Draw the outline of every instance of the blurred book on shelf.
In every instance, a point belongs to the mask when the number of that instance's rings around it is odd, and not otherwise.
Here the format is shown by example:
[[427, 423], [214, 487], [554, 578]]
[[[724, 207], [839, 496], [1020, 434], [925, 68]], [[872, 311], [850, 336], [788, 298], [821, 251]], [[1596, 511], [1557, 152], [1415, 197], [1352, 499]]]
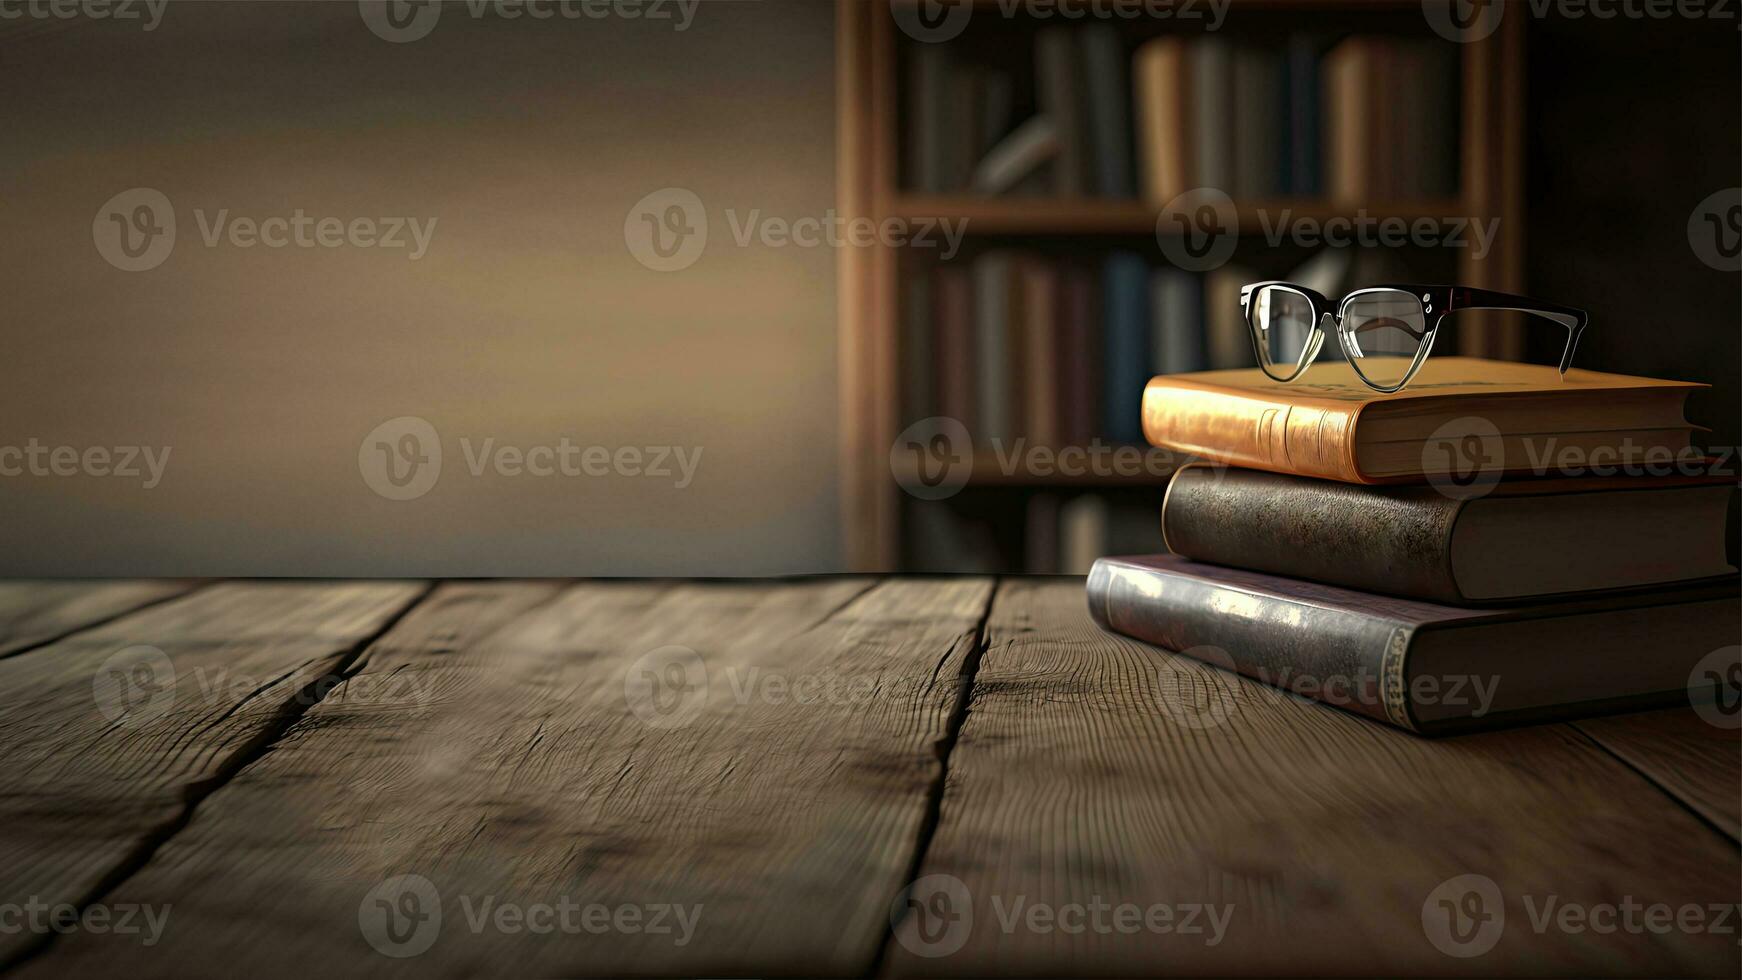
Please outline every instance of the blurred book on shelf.
[[1216, 187], [1238, 200], [1324, 197], [1345, 204], [1454, 198], [1460, 189], [1459, 48], [1441, 41], [1397, 36], [1356, 35], [1337, 40], [1305, 31], [1264, 39], [1164, 35], [1130, 49], [1109, 24], [1079, 28], [1052, 25], [1034, 33], [1032, 102], [1022, 102], [1009, 72], [959, 62], [948, 44], [919, 45], [908, 61], [907, 167], [909, 188], [921, 194], [973, 193], [1074, 198], [1146, 199], [1159, 205], [1194, 187]]
[[1252, 271], [1234, 263], [1204, 275], [1152, 264], [1139, 253], [1116, 248], [1097, 261], [996, 247], [965, 263], [945, 263], [911, 272], [906, 278], [900, 365], [903, 425], [938, 414], [960, 420], [982, 449], [1021, 438], [1039, 446], [1084, 446], [1097, 439], [1117, 446], [1143, 443], [1140, 409], [1145, 386], [1154, 375], [1251, 366], [1254, 358], [1237, 300], [1239, 287], [1256, 277]]
[[1455, 196], [1458, 190], [1457, 52], [1441, 44], [1377, 36], [1356, 36], [1345, 39], [1323, 57], [1328, 155], [1328, 190], [1333, 201], [1358, 204], [1373, 200], [1399, 200]]

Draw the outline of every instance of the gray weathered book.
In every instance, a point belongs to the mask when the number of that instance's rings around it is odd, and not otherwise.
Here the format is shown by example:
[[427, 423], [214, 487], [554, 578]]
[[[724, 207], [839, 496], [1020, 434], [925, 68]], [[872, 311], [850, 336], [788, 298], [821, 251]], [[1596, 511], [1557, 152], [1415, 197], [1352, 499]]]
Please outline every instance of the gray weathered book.
[[1710, 688], [1700, 669], [1713, 654], [1737, 643], [1742, 606], [1736, 581], [1501, 610], [1461, 608], [1393, 598], [1160, 555], [1096, 561], [1086, 584], [1089, 613], [1101, 626], [1295, 693], [1419, 734], [1430, 735], [1689, 702], [1690, 692]]
[[1472, 492], [1426, 485], [1365, 486], [1236, 468], [1198, 464], [1180, 469], [1171, 482], [1163, 507], [1163, 530], [1171, 552], [1201, 560], [1361, 589], [1454, 604], [1497, 603], [1592, 591], [1643, 587], [1736, 574], [1735, 556], [1728, 554], [1726, 526], [1736, 489], [1723, 478], [1602, 478], [1509, 480]]

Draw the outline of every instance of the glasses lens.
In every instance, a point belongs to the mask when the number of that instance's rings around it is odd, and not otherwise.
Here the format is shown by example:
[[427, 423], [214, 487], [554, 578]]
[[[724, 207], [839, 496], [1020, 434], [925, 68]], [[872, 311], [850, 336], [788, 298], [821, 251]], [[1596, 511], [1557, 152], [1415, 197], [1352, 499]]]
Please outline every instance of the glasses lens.
[[1278, 380], [1290, 380], [1306, 367], [1303, 362], [1313, 335], [1315, 315], [1311, 302], [1305, 294], [1286, 287], [1266, 286], [1255, 292], [1250, 301], [1249, 319], [1263, 368], [1272, 377]]
[[1341, 328], [1342, 342], [1351, 363], [1369, 384], [1387, 388], [1396, 387], [1403, 382], [1427, 338], [1426, 319], [1420, 299], [1415, 295], [1395, 290], [1377, 290], [1358, 294], [1348, 299], [1343, 306]]

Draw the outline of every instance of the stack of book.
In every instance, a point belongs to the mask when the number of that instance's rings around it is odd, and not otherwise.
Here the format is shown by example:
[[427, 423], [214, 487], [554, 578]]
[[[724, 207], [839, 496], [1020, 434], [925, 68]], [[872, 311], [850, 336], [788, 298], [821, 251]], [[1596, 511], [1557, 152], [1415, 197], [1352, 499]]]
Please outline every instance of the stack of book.
[[1575, 370], [1562, 380], [1554, 368], [1463, 358], [1431, 358], [1404, 392], [1382, 396], [1361, 385], [1346, 362], [1318, 363], [1295, 384], [1277, 384], [1252, 369], [1155, 378], [1143, 396], [1142, 420], [1151, 442], [1204, 458], [1175, 475], [1162, 506], [1163, 533], [1171, 554], [1097, 561], [1088, 583], [1090, 612], [1102, 626], [1414, 732], [1429, 734], [1685, 702], [1701, 661], [1739, 640], [1735, 477], [1714, 473], [1693, 450], [1682, 404], [1698, 385]]

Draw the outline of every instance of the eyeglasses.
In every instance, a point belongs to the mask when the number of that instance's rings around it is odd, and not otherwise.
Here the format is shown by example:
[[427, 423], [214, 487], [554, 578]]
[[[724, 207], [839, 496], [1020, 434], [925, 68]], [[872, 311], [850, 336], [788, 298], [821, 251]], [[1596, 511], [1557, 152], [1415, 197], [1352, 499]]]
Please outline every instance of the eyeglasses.
[[1450, 313], [1473, 309], [1511, 310], [1543, 317], [1568, 329], [1568, 339], [1558, 367], [1562, 376], [1569, 369], [1579, 337], [1589, 320], [1585, 311], [1487, 290], [1458, 286], [1388, 285], [1362, 289], [1345, 296], [1332, 314], [1330, 301], [1317, 291], [1286, 282], [1268, 281], [1243, 286], [1240, 299], [1259, 364], [1267, 376], [1282, 383], [1297, 379], [1315, 359], [1325, 338], [1327, 319], [1335, 329], [1339, 346], [1361, 380], [1370, 387], [1384, 393], [1398, 392], [1409, 382], [1427, 358], [1442, 320]]

